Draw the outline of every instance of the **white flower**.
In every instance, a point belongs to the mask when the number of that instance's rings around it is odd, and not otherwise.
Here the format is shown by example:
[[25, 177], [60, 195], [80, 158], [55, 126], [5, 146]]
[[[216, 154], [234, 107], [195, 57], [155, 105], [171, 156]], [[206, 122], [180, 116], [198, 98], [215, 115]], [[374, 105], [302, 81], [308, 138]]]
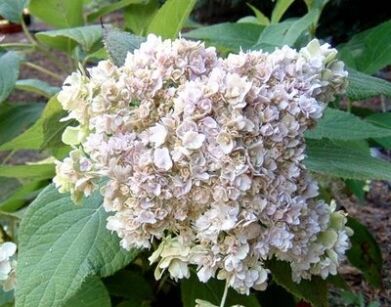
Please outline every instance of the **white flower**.
[[15, 243], [11, 242], [0, 243], [0, 283], [2, 284], [4, 291], [8, 291], [12, 290], [15, 286], [16, 280], [15, 275], [16, 261], [12, 259], [16, 252], [17, 247]]
[[347, 74], [342, 62], [336, 61], [336, 50], [315, 40], [299, 51], [285, 46], [270, 53], [255, 51], [229, 55], [227, 59], [219, 58], [213, 48], [205, 48], [203, 43], [183, 39], [165, 40], [151, 34], [139, 48], [128, 54], [124, 66], [117, 67], [108, 60], [89, 70], [89, 77], [80, 71], [68, 77], [58, 98], [69, 117], [79, 121], [79, 126], [67, 128], [62, 139], [75, 148], [62, 162], [56, 162], [56, 175], [53, 181], [60, 192], [69, 192], [75, 201], [91, 193], [100, 177], [107, 179], [101, 188], [104, 209], [113, 213], [107, 220], [107, 228], [119, 235], [123, 249], [151, 248], [153, 242], [160, 243], [149, 260], [157, 263], [155, 277], [159, 279], [166, 270], [174, 280], [190, 276], [189, 266], [195, 265], [198, 277], [203, 283], [216, 276], [241, 293], [248, 294], [251, 288], [262, 290], [266, 289], [268, 272], [262, 261], [275, 257], [290, 263], [295, 281], [317, 275], [324, 278], [335, 273], [349, 246], [350, 229], [346, 227], [346, 217], [322, 201], [317, 201], [317, 183], [310, 176], [303, 163], [305, 148], [304, 132], [322, 116], [327, 103], [345, 91]]
[[162, 125], [160, 124], [156, 124], [156, 125], [150, 128], [149, 130], [151, 134], [151, 135], [149, 139], [153, 144], [154, 142], [155, 147], [158, 147], [162, 145], [165, 141], [168, 133], [166, 128]]
[[173, 165], [169, 152], [167, 148], [157, 148], [154, 150], [153, 157], [153, 161], [156, 166], [160, 169], [167, 171], [171, 169]]
[[226, 132], [222, 132], [220, 133], [219, 133], [216, 139], [217, 144], [221, 145], [220, 146], [220, 147], [225, 154], [227, 154], [231, 153], [234, 147], [235, 143], [231, 136], [231, 135]]
[[202, 145], [205, 139], [205, 135], [193, 131], [189, 131], [185, 133], [182, 139], [183, 145], [185, 148], [190, 149], [199, 149]]

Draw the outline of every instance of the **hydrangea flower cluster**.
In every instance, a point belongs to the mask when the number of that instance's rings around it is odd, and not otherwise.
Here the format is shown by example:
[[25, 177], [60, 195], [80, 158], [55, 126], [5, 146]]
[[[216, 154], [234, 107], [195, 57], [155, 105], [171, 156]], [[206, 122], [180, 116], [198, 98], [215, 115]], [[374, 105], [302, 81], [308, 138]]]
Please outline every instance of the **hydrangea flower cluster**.
[[0, 285], [3, 287], [4, 291], [9, 291], [15, 288], [16, 278], [15, 270], [16, 266], [16, 261], [14, 258], [17, 248], [16, 244], [12, 242], [6, 242], [4, 243], [0, 243]]
[[225, 59], [218, 57], [214, 48], [206, 48], [203, 43], [179, 39], [171, 41], [150, 35], [140, 48], [128, 54], [123, 66], [117, 67], [109, 61], [103, 61], [86, 72], [76, 72], [67, 78], [58, 99], [71, 118], [81, 123], [78, 127], [69, 127], [64, 133], [62, 140], [75, 148], [63, 162], [57, 162], [54, 182], [61, 192], [69, 191], [76, 201], [94, 190], [100, 178], [108, 178], [102, 188], [105, 210], [114, 213], [108, 218], [107, 228], [117, 233], [124, 249], [151, 248], [153, 241], [159, 244], [150, 257], [151, 263], [157, 262], [155, 277], [160, 278], [166, 269], [174, 280], [189, 277], [189, 265], [196, 266], [200, 281], [206, 282], [213, 276], [226, 280], [229, 285], [241, 293], [249, 293], [250, 288], [265, 290], [268, 273], [263, 261], [273, 257], [290, 262], [295, 282], [318, 274], [324, 278], [334, 273], [348, 246], [350, 230], [345, 226], [346, 217], [333, 206], [314, 199], [318, 194], [317, 184], [309, 175], [303, 164], [305, 146], [303, 133], [320, 118], [327, 103], [345, 90], [347, 73], [342, 62], [336, 60], [336, 50], [314, 40], [298, 52], [286, 46], [271, 53], [256, 51], [231, 54]]

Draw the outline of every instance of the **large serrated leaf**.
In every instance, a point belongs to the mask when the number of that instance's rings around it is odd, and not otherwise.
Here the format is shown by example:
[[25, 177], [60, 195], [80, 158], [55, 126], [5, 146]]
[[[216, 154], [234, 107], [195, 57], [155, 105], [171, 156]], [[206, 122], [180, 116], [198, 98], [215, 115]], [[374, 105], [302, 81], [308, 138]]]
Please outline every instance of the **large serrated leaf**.
[[246, 50], [251, 48], [257, 41], [264, 27], [259, 25], [246, 23], [222, 23], [219, 24], [203, 27], [188, 32], [183, 34], [184, 38], [196, 39], [205, 41], [219, 47], [223, 47], [228, 49], [232, 51], [238, 51], [241, 49]]
[[145, 41], [145, 38], [131, 34], [130, 33], [110, 28], [104, 31], [104, 43], [107, 51], [110, 57], [114, 64], [121, 67], [124, 63], [128, 52], [131, 52], [139, 48], [141, 43]]
[[353, 143], [342, 144], [339, 142], [334, 142], [327, 140], [315, 140], [307, 139], [307, 157], [304, 162], [308, 169], [315, 172], [348, 179], [369, 180], [379, 179], [380, 180], [391, 180], [391, 163], [375, 158], [370, 155], [369, 151]]
[[138, 251], [127, 251], [120, 248], [118, 237], [106, 230], [106, 220], [108, 216], [102, 205], [102, 197], [98, 191], [94, 192], [89, 198], [83, 199], [81, 205], [75, 205], [67, 194], [60, 194], [52, 184], [45, 189], [29, 207], [21, 223], [19, 233], [19, 248], [17, 274], [18, 284], [16, 292], [16, 307], [29, 306], [43, 307], [50, 306], [61, 306], [77, 293], [85, 280], [92, 276], [108, 276], [127, 265], [137, 255]]
[[305, 300], [311, 303], [315, 307], [324, 307], [328, 306], [327, 297], [328, 290], [327, 289], [327, 282], [319, 277], [314, 275], [309, 282], [309, 280], [303, 280], [299, 283], [294, 282], [291, 277], [291, 269], [289, 263], [272, 259], [273, 260], [267, 261], [266, 265], [270, 270], [274, 281], [278, 284], [297, 297]]
[[82, 14], [83, 1], [77, 0], [30, 0], [29, 8], [32, 14], [40, 19], [46, 23], [52, 26], [60, 28], [64, 28], [82, 26], [84, 22]]
[[161, 36], [165, 38], [176, 38], [184, 23], [190, 14], [197, 0], [167, 0], [159, 10], [154, 16], [149, 25], [147, 31], [149, 33], [154, 33]]
[[375, 96], [382, 95], [391, 97], [391, 83], [385, 80], [368, 75], [364, 73], [359, 72], [353, 69], [349, 68], [349, 73], [348, 78], [349, 84], [347, 90], [347, 95], [350, 99], [355, 100], [361, 100]]
[[349, 42], [341, 46], [339, 54], [341, 58], [347, 65], [360, 71], [369, 74], [375, 73], [380, 69], [390, 64], [391, 64], [391, 20], [388, 21], [353, 36]]
[[97, 42], [101, 40], [102, 36], [102, 27], [98, 25], [90, 25], [92, 26], [87, 26], [71, 28], [48, 31], [40, 32], [36, 34], [37, 39], [42, 43], [54, 48], [64, 51], [70, 52], [78, 43], [85, 52], [89, 51]]
[[27, 0], [1, 0], [0, 3], [0, 15], [6, 19], [13, 22], [14, 23], [20, 23], [22, 15], [23, 10], [27, 4]]
[[374, 287], [380, 288], [382, 284], [382, 257], [380, 249], [376, 241], [368, 229], [363, 225], [349, 216], [347, 225], [354, 230], [354, 234], [351, 238], [352, 247], [348, 250], [347, 255], [348, 258], [351, 263], [362, 271], [366, 280]]
[[[223, 295], [225, 284], [223, 281], [215, 279], [211, 279], [206, 283], [200, 282], [195, 274], [192, 274], [189, 279], [183, 279], [181, 282], [181, 291], [182, 303], [184, 307], [194, 307], [196, 299], [200, 299], [211, 303], [215, 305], [219, 306]], [[228, 291], [228, 293], [225, 306], [230, 306], [237, 305], [249, 307], [260, 307], [259, 303], [254, 295], [241, 295], [231, 288]]]
[[17, 53], [12, 51], [4, 53], [0, 53], [0, 103], [2, 103], [9, 95], [13, 89], [16, 81], [19, 75], [19, 66], [23, 59], [23, 57]]
[[[379, 113], [373, 114], [365, 118], [370, 123], [384, 128], [391, 129], [391, 112], [388, 112], [384, 113]], [[381, 138], [374, 138], [375, 141], [382, 146], [387, 149], [391, 149], [391, 137], [383, 137]]]
[[319, 139], [324, 138], [340, 140], [354, 140], [381, 137], [391, 136], [391, 129], [388, 129], [375, 126], [364, 120], [350, 113], [335, 109], [329, 108], [325, 112], [323, 118], [318, 123], [315, 129], [309, 130], [305, 133], [305, 138]]

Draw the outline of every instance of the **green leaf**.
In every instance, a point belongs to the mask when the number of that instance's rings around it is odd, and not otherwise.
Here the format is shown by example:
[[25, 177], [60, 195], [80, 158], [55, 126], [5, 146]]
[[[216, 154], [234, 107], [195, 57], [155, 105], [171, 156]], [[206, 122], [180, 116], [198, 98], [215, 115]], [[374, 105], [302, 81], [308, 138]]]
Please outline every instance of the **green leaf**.
[[347, 254], [350, 263], [362, 271], [366, 280], [373, 286], [377, 288], [380, 288], [382, 284], [382, 265], [383, 261], [380, 249], [376, 241], [367, 228], [356, 220], [348, 216], [347, 226], [353, 229], [354, 235], [350, 239], [352, 246], [348, 251]]
[[299, 298], [309, 302], [315, 307], [324, 307], [328, 306], [327, 299], [327, 293], [328, 293], [326, 281], [317, 276], [313, 276], [310, 281], [308, 280], [303, 280], [299, 283], [292, 282], [291, 273], [291, 269], [289, 263], [273, 259], [268, 261], [267, 261], [266, 265], [271, 271], [272, 276], [274, 281], [279, 285], [285, 288], [289, 292]]
[[1, 0], [0, 5], [0, 16], [1, 16], [10, 21], [14, 23], [20, 23], [22, 15], [23, 10], [27, 4], [27, 0]]
[[62, 141], [62, 135], [65, 130], [67, 126], [74, 126], [77, 122], [74, 120], [62, 121], [60, 120], [69, 114], [64, 110], [62, 108], [60, 104], [56, 98], [53, 103], [57, 105], [55, 107], [57, 111], [52, 113], [51, 116], [43, 118], [42, 127], [43, 125], [43, 141], [40, 148], [42, 149], [47, 148], [57, 148], [65, 145]]
[[238, 51], [242, 48], [244, 50], [250, 49], [257, 41], [259, 36], [264, 28], [264, 27], [259, 25], [246, 23], [223, 23], [214, 25], [207, 26], [184, 33], [182, 37], [193, 39], [202, 40], [207, 42], [215, 46], [228, 48], [233, 51]]
[[365, 181], [356, 180], [352, 179], [347, 179], [346, 181], [345, 179], [345, 184], [348, 189], [360, 200], [363, 201], [365, 200], [365, 190], [364, 190], [366, 183]]
[[106, 49], [103, 47], [96, 51], [89, 54], [84, 58], [84, 61], [93, 61], [98, 60], [98, 61], [107, 59], [108, 57], [108, 55]]
[[327, 140], [313, 140], [309, 139], [306, 141], [307, 145], [307, 157], [304, 162], [308, 169], [312, 171], [333, 176], [340, 177], [347, 179], [370, 180], [376, 179], [383, 180], [391, 180], [391, 163], [375, 158], [370, 155], [369, 150], [357, 146], [353, 143], [332, 142]]
[[44, 122], [47, 122], [47, 120], [58, 115], [58, 113], [63, 111], [61, 106], [55, 96], [49, 100], [40, 118], [36, 121], [34, 125], [25, 131], [25, 132], [11, 140], [5, 143], [0, 146], [0, 151], [11, 150], [30, 149], [37, 150], [41, 149], [43, 142], [49, 138], [48, 131], [44, 132]]
[[381, 24], [358, 34], [354, 35], [350, 41], [339, 48], [339, 54], [341, 59], [349, 66], [367, 74], [375, 74], [379, 69], [383, 68], [391, 63], [391, 19]]
[[24, 80], [20, 80], [16, 81], [15, 87], [16, 89], [31, 92], [49, 98], [51, 97], [60, 91], [60, 88], [55, 86], [51, 86], [51, 85], [41, 80], [37, 79], [22, 79]]
[[304, 1], [306, 4], [308, 11], [312, 9], [316, 8], [320, 10], [322, 10], [325, 5], [330, 1], [328, 0], [304, 0]]
[[132, 4], [137, 4], [146, 2], [146, 0], [121, 0], [123, 1], [119, 1], [109, 4], [108, 4], [91, 13], [87, 15], [87, 20], [88, 22], [92, 22], [101, 17], [110, 13], [124, 8]]
[[274, 51], [275, 48], [285, 46], [283, 45], [293, 46], [302, 34], [316, 21], [319, 16], [319, 10], [315, 9], [309, 12], [301, 18], [294, 20], [287, 20], [277, 24], [272, 24], [264, 29], [260, 35], [258, 40], [256, 44], [251, 48], [256, 50], [258, 49], [262, 49], [266, 51]]
[[40, 32], [36, 34], [38, 41], [51, 47], [64, 51], [69, 52], [74, 49], [79, 44], [83, 50], [87, 52], [102, 38], [102, 30], [101, 26], [97, 25], [90, 25], [92, 26], [87, 26], [71, 28]]
[[17, 274], [18, 286], [16, 292], [16, 307], [29, 306], [60, 306], [77, 293], [83, 283], [88, 277], [95, 276], [105, 277], [111, 275], [125, 266], [133, 260], [139, 251], [127, 251], [119, 247], [119, 240], [117, 236], [106, 229], [106, 220], [108, 216], [102, 205], [102, 197], [99, 191], [95, 191], [89, 198], [83, 199], [81, 205], [75, 205], [71, 200], [68, 194], [60, 194], [52, 184], [42, 191], [35, 201], [29, 206], [21, 223], [19, 231], [19, 248]]
[[38, 118], [42, 112], [44, 105], [43, 103], [29, 103], [27, 104], [4, 104], [0, 106], [0, 144], [4, 144], [4, 143], [9, 141], [21, 133], [34, 123]]
[[125, 270], [121, 270], [114, 275], [105, 279], [104, 282], [111, 296], [119, 297], [124, 298], [135, 306], [141, 306], [144, 301], [151, 301], [153, 298], [153, 292], [151, 286], [143, 276], [139, 273], [133, 271]]
[[44, 179], [51, 178], [55, 175], [54, 168], [54, 164], [31, 164], [27, 165], [0, 165], [0, 177], [19, 178], [23, 178]]
[[13, 295], [13, 291], [11, 291], [5, 292], [0, 286], [0, 306], [5, 307], [12, 307], [13, 305], [14, 296]]
[[260, 24], [258, 20], [255, 16], [247, 16], [243, 17], [237, 20], [236, 23], [246, 23], [246, 24], [248, 23], [257, 25], [261, 25]]
[[0, 52], [0, 103], [2, 103], [9, 95], [13, 89], [16, 81], [19, 75], [19, 66], [23, 59], [23, 57], [17, 53], [12, 51], [7, 52], [2, 54]]
[[154, 33], [161, 36], [165, 38], [176, 38], [183, 25], [185, 21], [189, 16], [197, 0], [189, 0], [185, 1], [181, 0], [167, 0], [155, 15], [149, 24], [147, 32], [150, 33]]
[[68, 300], [63, 307], [97, 307], [95, 306], [104, 307], [111, 307], [111, 303], [109, 294], [106, 288], [101, 280], [98, 277], [94, 276], [84, 281], [77, 293]]
[[[195, 274], [192, 274], [190, 278], [181, 280], [181, 292], [182, 302], [184, 307], [194, 307], [196, 299], [199, 299], [207, 301], [215, 305], [219, 306], [222, 298], [225, 286], [225, 282], [215, 279], [211, 279], [206, 283], [200, 282]], [[231, 287], [228, 291], [228, 293], [225, 306], [241, 305], [248, 307], [260, 307], [260, 306], [255, 296], [251, 294], [248, 296], [239, 294], [234, 290]]]
[[284, 14], [294, 1], [295, 0], [277, 0], [276, 4], [273, 10], [271, 18], [271, 23], [274, 24], [278, 23], [281, 19]]
[[134, 33], [138, 35], [143, 35], [145, 34], [150, 23], [158, 11], [159, 7], [159, 0], [151, 0], [146, 3], [142, 4], [137, 4], [128, 6], [124, 11], [124, 15], [125, 27], [130, 30]]
[[141, 43], [145, 41], [145, 38], [133, 35], [129, 33], [114, 29], [108, 29], [104, 31], [104, 42], [107, 52], [114, 64], [121, 67], [124, 63], [128, 52], [133, 52], [134, 50], [139, 48]]
[[377, 126], [386, 128], [391, 129], [391, 113], [389, 112], [385, 112], [387, 113], [378, 113], [372, 114], [366, 117], [365, 120]]
[[247, 3], [247, 4], [251, 9], [254, 13], [257, 19], [259, 24], [262, 25], [267, 26], [271, 23], [270, 22], [269, 18], [264, 15], [261, 11], [254, 6], [250, 5], [252, 4]]
[[327, 108], [322, 119], [318, 123], [315, 129], [309, 130], [305, 133], [305, 138], [318, 139], [325, 138], [339, 140], [355, 140], [379, 137], [391, 136], [391, 129], [382, 128], [375, 126], [364, 120], [350, 113], [335, 109]]
[[60, 28], [65, 28], [81, 26], [84, 24], [82, 13], [83, 2], [79, 0], [30, 0], [29, 8], [32, 15], [40, 19], [46, 23], [52, 26]]
[[383, 95], [391, 97], [391, 83], [385, 80], [368, 75], [364, 73], [359, 72], [350, 68], [348, 69], [349, 73], [348, 78], [349, 84], [347, 90], [347, 95], [350, 99], [355, 100], [363, 100], [374, 96]]
[[[391, 115], [390, 111], [385, 113], [379, 113], [373, 114], [365, 118], [368, 122], [369, 122], [380, 127], [391, 129]], [[391, 137], [385, 137], [381, 138], [374, 138], [375, 141], [386, 149], [391, 149]]]
[[328, 284], [340, 289], [350, 290], [349, 286], [345, 280], [341, 275], [337, 274], [338, 275], [329, 275], [326, 279], [326, 281]]
[[[261, 306], [270, 307], [277, 307], [281, 306], [286, 307], [296, 307], [296, 300], [294, 296], [284, 288], [273, 282], [268, 284], [267, 288], [263, 291], [259, 291], [255, 292], [255, 294]], [[275, 299], [278, 298], [278, 301]]]
[[3, 201], [8, 199], [17, 189], [21, 187], [21, 183], [17, 179], [13, 178], [0, 177], [0, 202], [4, 202]]
[[37, 181], [33, 181], [25, 183], [21, 185], [7, 197], [4, 201], [0, 202], [0, 210], [7, 212], [14, 212], [21, 208], [26, 202], [26, 201], [31, 199], [36, 196], [36, 192], [47, 184], [47, 180], [42, 181], [41, 179]]

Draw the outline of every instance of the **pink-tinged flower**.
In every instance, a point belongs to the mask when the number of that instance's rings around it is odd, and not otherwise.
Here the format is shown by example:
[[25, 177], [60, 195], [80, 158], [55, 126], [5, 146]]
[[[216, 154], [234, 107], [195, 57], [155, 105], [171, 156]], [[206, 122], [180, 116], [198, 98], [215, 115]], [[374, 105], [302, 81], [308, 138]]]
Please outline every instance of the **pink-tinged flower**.
[[304, 133], [321, 117], [328, 102], [345, 90], [347, 73], [342, 62], [336, 61], [336, 50], [313, 41], [299, 51], [286, 46], [269, 53], [255, 51], [229, 55], [226, 59], [218, 57], [214, 48], [205, 48], [203, 43], [183, 39], [165, 40], [151, 34], [139, 48], [128, 54], [124, 66], [117, 67], [109, 61], [103, 61], [89, 71], [89, 76], [79, 71], [68, 77], [58, 98], [64, 109], [79, 122], [79, 126], [67, 129], [62, 139], [74, 147], [68, 158], [56, 163], [55, 185], [62, 192], [69, 192], [75, 201], [90, 194], [102, 177], [106, 179], [101, 187], [105, 210], [112, 212], [105, 226], [120, 236], [122, 248], [151, 248], [156, 241], [160, 246], [153, 251], [150, 261], [157, 264], [155, 274], [158, 279], [167, 271], [174, 280], [189, 277], [191, 266], [195, 266], [200, 280], [204, 282], [215, 276], [241, 293], [249, 294], [250, 288], [262, 290], [266, 289], [268, 272], [264, 267], [264, 260], [274, 257], [289, 262], [294, 280], [310, 279], [313, 274], [324, 278], [335, 273], [349, 246], [350, 229], [346, 227], [346, 217], [334, 207], [317, 200], [318, 188], [303, 164], [305, 149]]
[[153, 157], [153, 161], [156, 167], [157, 167], [166, 171], [170, 170], [172, 168], [173, 164], [169, 152], [167, 148], [158, 148], [154, 150]]
[[157, 124], [149, 129], [150, 133], [149, 141], [155, 144], [153, 145], [156, 147], [162, 146], [161, 145], [165, 142], [168, 133], [166, 128], [162, 125], [161, 124]]
[[205, 135], [193, 131], [189, 131], [185, 133], [182, 138], [182, 143], [185, 148], [193, 150], [195, 149], [199, 149], [203, 144], [203, 143], [205, 140]]

